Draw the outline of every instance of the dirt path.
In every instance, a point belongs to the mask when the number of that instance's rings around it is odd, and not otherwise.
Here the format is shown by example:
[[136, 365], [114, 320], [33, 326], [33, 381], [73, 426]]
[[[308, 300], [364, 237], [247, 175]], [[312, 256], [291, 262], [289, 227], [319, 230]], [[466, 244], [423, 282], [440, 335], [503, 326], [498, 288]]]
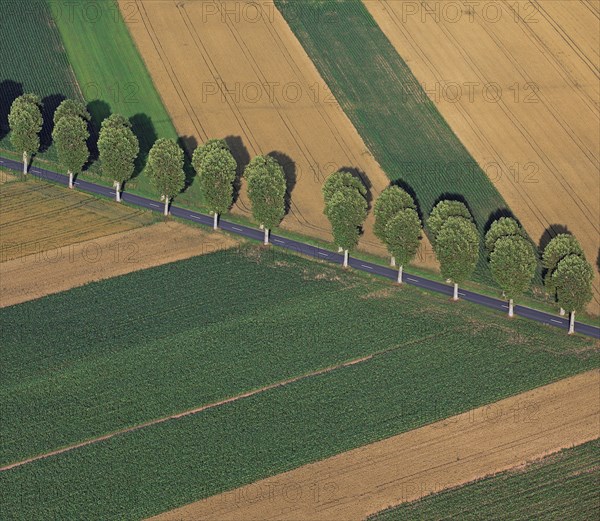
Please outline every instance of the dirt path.
[[600, 371], [596, 370], [575, 376], [403, 434], [218, 495], [154, 517], [154, 521], [196, 520], [225, 521], [292, 521], [362, 520], [368, 515], [393, 505], [523, 464], [528, 461], [564, 448], [597, 438], [600, 433]]
[[[241, 165], [257, 154], [275, 153], [291, 180], [291, 208], [283, 223], [283, 228], [327, 240], [331, 240], [330, 227], [323, 213], [322, 185], [328, 174], [345, 167], [360, 172], [374, 199], [390, 182], [331, 93], [312, 62], [271, 0], [260, 1], [182, 2], [175, 0], [120, 0], [121, 9], [132, 35], [179, 134], [187, 137], [187, 143], [202, 142], [209, 138], [226, 138]], [[367, 222], [360, 246], [364, 250], [384, 255], [385, 250], [372, 234], [372, 217]], [[431, 246], [424, 241], [419, 265], [436, 267]], [[234, 211], [248, 214], [248, 205], [243, 190]]]
[[[365, 5], [462, 142], [488, 175], [535, 242], [567, 229], [578, 237], [593, 267], [600, 261], [600, 67], [598, 15], [591, 3], [577, 0], [528, 0], [473, 3], [470, 9], [456, 9], [460, 2], [417, 2], [398, 0], [364, 0]], [[590, 313], [600, 314], [600, 276], [596, 273], [594, 301], [589, 308]]]
[[215, 251], [235, 245], [239, 242], [223, 234], [207, 232], [177, 223], [171, 222], [157, 224], [78, 243], [43, 251], [39, 253], [0, 263], [0, 308], [24, 302], [69, 289], [94, 281], [114, 277], [135, 271]]

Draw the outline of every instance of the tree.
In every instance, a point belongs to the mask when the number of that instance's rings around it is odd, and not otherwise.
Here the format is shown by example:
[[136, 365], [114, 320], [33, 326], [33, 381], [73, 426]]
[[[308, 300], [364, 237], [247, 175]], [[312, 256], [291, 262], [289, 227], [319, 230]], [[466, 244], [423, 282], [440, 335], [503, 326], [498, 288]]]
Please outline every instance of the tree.
[[477, 263], [479, 255], [479, 237], [477, 229], [473, 223], [463, 217], [449, 217], [441, 227], [434, 245], [435, 252], [441, 266], [442, 275], [454, 282], [454, 301], [458, 300], [458, 285], [468, 278], [473, 272]]
[[53, 121], [56, 126], [57, 122], [64, 116], [73, 116], [78, 117], [82, 119], [87, 122], [91, 121], [90, 120], [90, 115], [84, 103], [78, 100], [64, 99], [58, 107], [55, 112], [53, 117]]
[[528, 240], [519, 235], [508, 235], [498, 239], [490, 256], [490, 266], [493, 278], [505, 293], [509, 300], [509, 316], [514, 317], [513, 305], [514, 299], [525, 292], [530, 286], [535, 273], [537, 262], [535, 251]]
[[494, 250], [495, 244], [498, 239], [509, 236], [519, 236], [527, 239], [527, 235], [523, 229], [515, 219], [508, 217], [502, 217], [493, 222], [485, 237], [485, 246], [488, 253], [492, 253]]
[[592, 298], [592, 288], [593, 270], [587, 260], [578, 255], [572, 254], [563, 258], [558, 264], [552, 275], [553, 284], [556, 289], [558, 300], [561, 307], [570, 311], [569, 335], [574, 333], [575, 317], [575, 313], [582, 311]]
[[270, 156], [256, 156], [247, 166], [244, 173], [248, 184], [248, 196], [251, 202], [253, 215], [256, 221], [260, 223], [264, 230], [264, 245], [269, 244], [269, 230], [277, 226], [281, 221], [285, 214], [286, 179], [283, 169], [275, 159]]
[[236, 177], [237, 163], [224, 140], [210, 140], [194, 151], [192, 163], [198, 175], [201, 191], [208, 205], [213, 213], [213, 227], [216, 231], [218, 225], [218, 216], [229, 209], [233, 201], [233, 184]]
[[[547, 292], [556, 299], [556, 289], [553, 283], [553, 274], [559, 263], [562, 259], [569, 255], [576, 255], [583, 258], [584, 254], [583, 250], [574, 236], [570, 234], [565, 233], [556, 235], [553, 239], [551, 239], [544, 250], [542, 260], [543, 267], [547, 269], [544, 281]], [[564, 316], [564, 310], [561, 306], [560, 314]]]
[[[387, 225], [391, 219], [401, 211], [408, 208], [416, 209], [416, 206], [411, 196], [405, 191], [397, 186], [390, 186], [381, 193], [375, 204], [374, 209], [375, 220], [374, 227], [374, 233], [383, 243], [387, 245], [386, 239], [387, 235], [386, 230]], [[396, 259], [392, 255], [391, 265], [395, 267]]]
[[135, 160], [139, 153], [139, 142], [132, 130], [130, 122], [122, 116], [114, 114], [103, 120], [99, 135], [98, 144], [99, 156], [102, 172], [115, 183], [115, 200], [120, 203], [122, 185], [133, 176], [135, 165]]
[[89, 156], [89, 151], [87, 145], [87, 140], [89, 137], [89, 133], [86, 122], [78, 116], [72, 115], [65, 115], [58, 120], [54, 127], [52, 135], [54, 143], [56, 147], [59, 161], [66, 170], [69, 177], [69, 188], [73, 188], [73, 180], [74, 174], [80, 173]]
[[390, 219], [385, 228], [385, 243], [393, 257], [397, 260], [399, 266], [398, 275], [398, 283], [402, 283], [403, 270], [403, 266], [411, 261], [415, 256], [420, 244], [421, 234], [421, 222], [415, 209], [409, 207], [400, 211]]
[[366, 188], [360, 179], [359, 179], [349, 172], [339, 171], [330, 175], [325, 182], [322, 188], [323, 195], [326, 206], [333, 195], [343, 189], [356, 190], [364, 197], [366, 196], [367, 192]]
[[442, 227], [449, 217], [461, 217], [469, 221], [474, 221], [468, 209], [465, 204], [459, 201], [449, 200], [442, 200], [433, 208], [427, 221], [427, 227], [430, 232], [432, 245], [434, 245], [438, 235]]
[[348, 267], [348, 261], [349, 251], [357, 246], [362, 225], [367, 215], [367, 202], [360, 190], [343, 187], [331, 196], [325, 208], [325, 213], [331, 223], [333, 236], [335, 242], [344, 252], [344, 259], [343, 263], [344, 267]]
[[161, 196], [161, 200], [165, 201], [164, 211], [164, 215], [168, 217], [169, 209], [169, 205], [172, 198], [182, 191], [185, 185], [184, 162], [183, 150], [179, 147], [175, 141], [164, 138], [160, 138], [153, 145], [148, 155], [146, 170], [155, 187]]
[[27, 174], [28, 162], [31, 157], [39, 150], [40, 144], [39, 134], [42, 128], [43, 120], [40, 108], [41, 104], [40, 97], [34, 94], [23, 94], [14, 100], [8, 117], [9, 125], [11, 132], [11, 144], [17, 150], [22, 152], [23, 162], [23, 174]]

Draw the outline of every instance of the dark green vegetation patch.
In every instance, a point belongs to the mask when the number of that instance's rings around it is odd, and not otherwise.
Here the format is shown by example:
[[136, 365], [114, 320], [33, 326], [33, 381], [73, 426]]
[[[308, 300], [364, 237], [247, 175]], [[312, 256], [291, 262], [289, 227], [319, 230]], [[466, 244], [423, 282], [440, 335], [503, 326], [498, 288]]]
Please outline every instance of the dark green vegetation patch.
[[[499, 210], [506, 209], [506, 204], [491, 182], [447, 124], [405, 63], [368, 12], [361, 0], [323, 0], [308, 2], [276, 0], [276, 4], [341, 105], [380, 164], [392, 180], [401, 180], [414, 194], [421, 211], [426, 217], [439, 199], [446, 198], [464, 200], [469, 207], [482, 234], [491, 216]], [[476, 278], [490, 283], [489, 273], [482, 251]]]
[[369, 521], [429, 521], [445, 519], [458, 519], [466, 521], [478, 521], [484, 519], [504, 520], [587, 521], [600, 518], [600, 440], [596, 440], [546, 458], [523, 469], [508, 472], [451, 490], [432, 495], [422, 500], [407, 504], [372, 517]]
[[8, 0], [2, 2], [0, 17], [0, 46], [2, 56], [0, 62], [0, 149], [11, 149], [8, 133], [8, 114], [13, 100], [25, 92], [32, 92], [41, 96], [44, 106], [43, 116], [46, 122], [42, 130], [41, 143], [44, 151], [51, 143], [51, 123], [53, 112], [64, 98], [82, 99], [79, 89], [61, 40], [60, 34], [45, 1], [35, 0]]
[[0, 310], [0, 328], [7, 333], [0, 352], [1, 462], [6, 463], [169, 414], [213, 402], [292, 377], [379, 352], [375, 358], [174, 421], [113, 438], [105, 442], [0, 473], [0, 518], [53, 519], [115, 519], [144, 517], [339, 453], [598, 366], [599, 356], [592, 339], [570, 337], [526, 320], [509, 321], [497, 313], [463, 302], [455, 304], [410, 287], [397, 288], [388, 283], [274, 250], [242, 247], [130, 274]]

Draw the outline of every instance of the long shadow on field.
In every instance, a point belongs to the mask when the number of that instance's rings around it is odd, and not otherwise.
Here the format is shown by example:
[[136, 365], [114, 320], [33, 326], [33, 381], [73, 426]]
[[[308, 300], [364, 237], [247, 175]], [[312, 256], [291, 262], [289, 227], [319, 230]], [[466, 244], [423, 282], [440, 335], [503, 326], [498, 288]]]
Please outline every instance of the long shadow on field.
[[192, 164], [192, 158], [194, 150], [197, 148], [198, 144], [197, 139], [193, 136], [182, 136], [178, 138], [177, 142], [184, 152], [184, 162], [185, 184], [184, 191], [192, 184], [196, 174], [196, 172]]
[[285, 214], [289, 213], [291, 206], [291, 195], [297, 181], [297, 173], [296, 163], [287, 155], [278, 151], [274, 151], [267, 154], [272, 157], [280, 164], [283, 169], [286, 181], [285, 208]]
[[140, 113], [129, 118], [133, 132], [139, 140], [140, 152], [135, 162], [135, 166], [133, 176], [135, 178], [142, 172], [146, 164], [148, 154], [154, 143], [158, 138], [154, 125], [150, 117], [145, 114]]
[[97, 144], [102, 121], [111, 115], [111, 107], [105, 101], [99, 100], [95, 100], [88, 103], [87, 108], [91, 117], [89, 127], [90, 136], [87, 142], [90, 154], [86, 168], [87, 168], [98, 159], [99, 155]]
[[11, 106], [15, 99], [24, 93], [23, 88], [23, 84], [12, 80], [5, 80], [0, 83], [0, 139], [4, 138], [9, 132], [8, 116], [10, 111]]
[[413, 200], [415, 204], [417, 213], [422, 223], [426, 222], [425, 221], [424, 216], [421, 206], [420, 201], [416, 193], [412, 187], [402, 179], [397, 179], [391, 183], [391, 186], [397, 186], [402, 189], [410, 195]]
[[238, 200], [241, 188], [241, 182], [244, 170], [250, 161], [250, 155], [240, 136], [226, 136], [224, 139], [237, 163], [237, 173], [234, 185], [233, 204], [235, 204]]
[[61, 102], [67, 98], [61, 94], [55, 94], [44, 97], [42, 100], [42, 111], [43, 123], [40, 135], [40, 152], [45, 152], [52, 145], [52, 133], [54, 125], [53, 120], [55, 111], [61, 103]]
[[372, 188], [372, 184], [367, 176], [364, 172], [359, 169], [355, 167], [343, 167], [338, 170], [352, 174], [356, 178], [360, 180], [365, 187], [367, 192], [366, 194], [366, 198], [368, 205], [368, 211], [370, 211], [372, 207], [373, 199]]

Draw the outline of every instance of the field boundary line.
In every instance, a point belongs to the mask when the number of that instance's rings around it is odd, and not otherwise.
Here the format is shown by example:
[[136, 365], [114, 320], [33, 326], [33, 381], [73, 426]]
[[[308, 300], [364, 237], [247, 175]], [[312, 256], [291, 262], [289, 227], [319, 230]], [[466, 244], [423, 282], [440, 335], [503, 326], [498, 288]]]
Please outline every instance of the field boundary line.
[[257, 395], [307, 379], [324, 375], [342, 369], [370, 361], [375, 358], [428, 340], [432, 338], [439, 338], [461, 330], [467, 331], [466, 327], [463, 326], [446, 330], [441, 333], [437, 333], [418, 338], [402, 344], [398, 344], [383, 350], [377, 351], [364, 356], [280, 381], [227, 398], [185, 411], [154, 419], [140, 424], [125, 428], [45, 453], [39, 454], [26, 459], [8, 464], [0, 467], [0, 473], [31, 463], [105, 441], [115, 437], [174, 420], [180, 419], [247, 398]]

